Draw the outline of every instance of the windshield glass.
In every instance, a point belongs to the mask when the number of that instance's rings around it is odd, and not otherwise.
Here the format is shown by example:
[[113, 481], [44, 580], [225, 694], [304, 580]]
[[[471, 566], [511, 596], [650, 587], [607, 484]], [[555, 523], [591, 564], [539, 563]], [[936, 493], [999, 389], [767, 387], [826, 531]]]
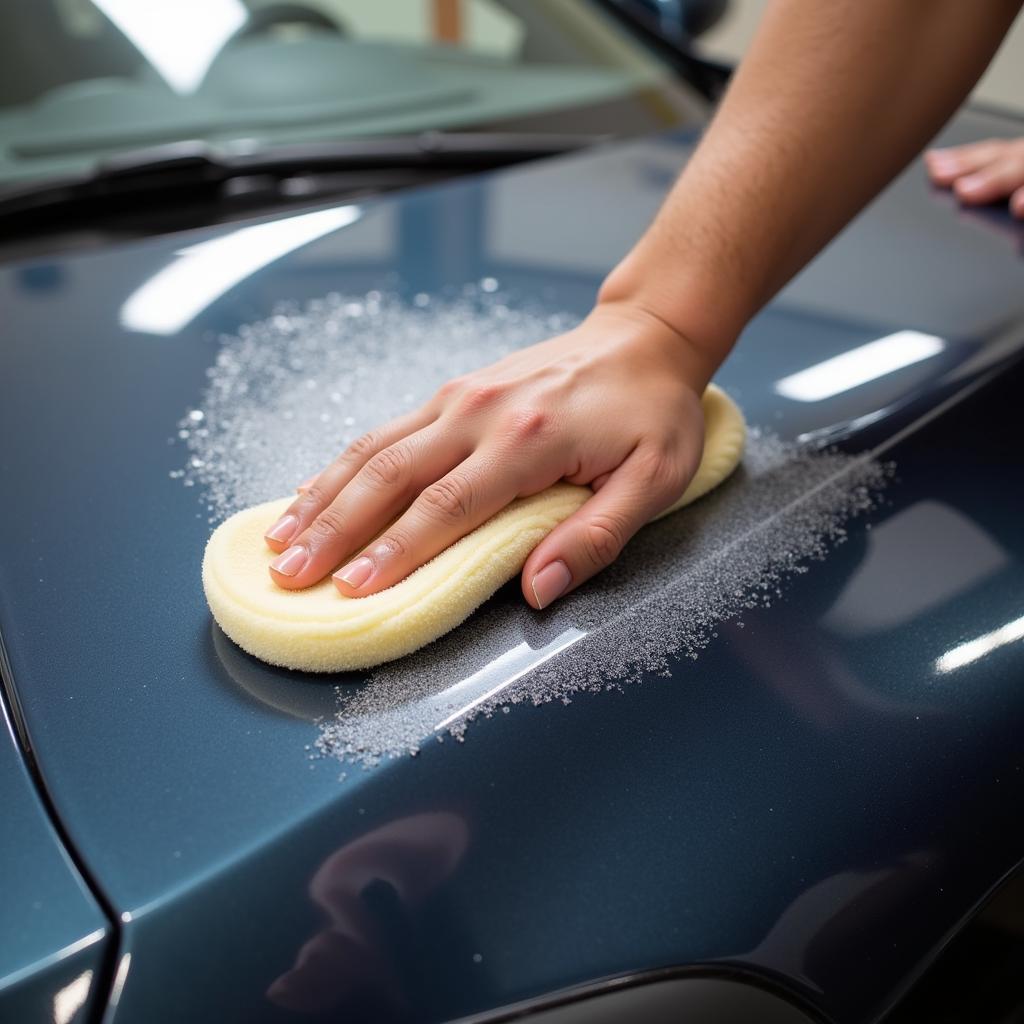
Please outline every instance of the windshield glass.
[[7, 0], [0, 8], [0, 183], [44, 178], [84, 169], [112, 154], [192, 138], [223, 145], [239, 141], [259, 147], [364, 136], [479, 127], [625, 133], [621, 105], [627, 99], [638, 131], [684, 123], [699, 111], [698, 99], [664, 65], [596, 4], [583, 0], [239, 0]]

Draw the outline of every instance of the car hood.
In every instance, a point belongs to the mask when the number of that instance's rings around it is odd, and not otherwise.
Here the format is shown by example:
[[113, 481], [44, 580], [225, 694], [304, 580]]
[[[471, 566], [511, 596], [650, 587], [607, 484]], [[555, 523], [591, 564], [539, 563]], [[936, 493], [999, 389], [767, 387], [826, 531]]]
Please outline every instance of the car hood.
[[[384, 287], [414, 296], [484, 279], [573, 315], [584, 314], [600, 280], [652, 217], [694, 141], [671, 137], [619, 145], [342, 209], [276, 219], [289, 243], [214, 264], [165, 306], [140, 320], [138, 294], [191, 247], [233, 236], [238, 226], [2, 268], [0, 376], [3, 481], [0, 619], [15, 699], [57, 816], [122, 929], [111, 984], [117, 1019], [295, 1019], [277, 1006], [352, 1018], [445, 1020], [609, 976], [685, 964], [730, 965], [773, 978], [841, 1020], [867, 1020], [883, 1009], [1024, 852], [1020, 807], [1021, 652], [1005, 628], [1024, 615], [1024, 534], [1019, 527], [1022, 457], [992, 432], [1012, 429], [1013, 360], [1024, 339], [1022, 235], [1000, 211], [963, 213], [913, 166], [751, 325], [717, 379], [741, 401], [749, 421], [791, 439], [840, 441], [851, 452], [883, 445], [898, 474], [883, 505], [849, 525], [848, 542], [788, 586], [784, 600], [721, 628], [697, 660], [674, 659], [668, 677], [472, 722], [464, 743], [443, 742], [369, 769], [311, 756], [320, 717], [334, 710], [332, 684], [288, 675], [245, 659], [212, 627], [198, 573], [209, 529], [202, 493], [172, 478], [184, 458], [172, 439], [182, 414], [199, 403], [222, 336], [273, 313], [277, 304]], [[801, 370], [902, 330], [942, 340], [940, 355], [824, 399], [797, 401], [776, 386]], [[1019, 124], [966, 113], [947, 132], [950, 141], [1019, 130]], [[936, 658], [978, 637], [985, 650], [953, 673], [937, 673]]]

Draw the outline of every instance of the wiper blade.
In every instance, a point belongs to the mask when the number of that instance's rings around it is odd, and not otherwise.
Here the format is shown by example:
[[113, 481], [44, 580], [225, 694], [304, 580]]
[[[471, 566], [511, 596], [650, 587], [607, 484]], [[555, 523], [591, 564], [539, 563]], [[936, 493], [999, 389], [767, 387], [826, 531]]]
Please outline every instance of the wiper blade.
[[417, 169], [467, 171], [498, 167], [585, 148], [607, 140], [608, 136], [572, 134], [485, 132], [429, 132], [411, 135], [386, 136], [257, 148], [243, 144], [219, 146], [190, 140], [127, 151], [97, 162], [88, 171], [60, 177], [0, 186], [0, 215], [6, 216], [85, 200], [158, 194], [175, 187], [213, 188], [233, 178], [252, 176], [289, 176], [305, 172]]

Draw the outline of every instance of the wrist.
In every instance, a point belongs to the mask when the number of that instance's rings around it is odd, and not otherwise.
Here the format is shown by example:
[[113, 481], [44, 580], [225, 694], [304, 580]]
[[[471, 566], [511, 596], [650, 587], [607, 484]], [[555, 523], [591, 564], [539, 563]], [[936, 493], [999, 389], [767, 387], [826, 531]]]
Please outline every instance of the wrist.
[[702, 363], [710, 367], [709, 376], [714, 373], [732, 349], [750, 314], [736, 298], [739, 287], [721, 288], [722, 275], [694, 265], [679, 253], [666, 252], [656, 242], [646, 237], [612, 270], [599, 289], [597, 305], [633, 307], [661, 321], [690, 347]]
[[710, 351], [695, 343], [652, 310], [627, 298], [601, 297], [588, 317], [589, 322], [599, 325], [602, 330], [638, 346], [637, 351], [656, 352], [659, 359], [667, 359], [679, 372], [682, 379], [699, 397], [718, 368], [719, 362]]

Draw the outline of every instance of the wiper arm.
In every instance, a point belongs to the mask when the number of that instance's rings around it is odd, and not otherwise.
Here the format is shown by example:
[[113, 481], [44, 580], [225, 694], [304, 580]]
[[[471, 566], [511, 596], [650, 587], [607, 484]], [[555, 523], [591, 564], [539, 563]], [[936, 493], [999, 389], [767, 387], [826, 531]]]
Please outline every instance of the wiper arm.
[[396, 170], [470, 171], [481, 170], [574, 151], [606, 140], [608, 136], [539, 133], [431, 132], [416, 134], [285, 145], [259, 148], [236, 144], [218, 147], [202, 141], [184, 141], [127, 151], [97, 162], [91, 169], [78, 174], [0, 186], [0, 216], [13, 215], [85, 200], [134, 197], [141, 198], [177, 187], [213, 188], [233, 178], [249, 176], [289, 176], [305, 172]]

